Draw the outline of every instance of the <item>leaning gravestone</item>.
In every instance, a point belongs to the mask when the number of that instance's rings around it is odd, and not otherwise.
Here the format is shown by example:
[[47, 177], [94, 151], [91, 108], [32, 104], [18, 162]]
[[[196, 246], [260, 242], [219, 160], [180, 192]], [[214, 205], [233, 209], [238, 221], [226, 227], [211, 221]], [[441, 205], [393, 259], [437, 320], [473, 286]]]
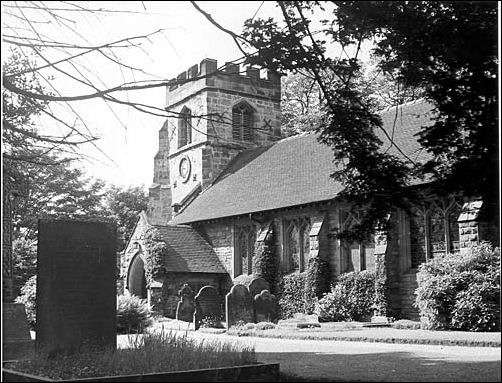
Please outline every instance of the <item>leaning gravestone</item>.
[[193, 291], [188, 284], [185, 283], [179, 291], [178, 294], [181, 298], [177, 305], [176, 315], [176, 319], [182, 321], [190, 322], [193, 320], [193, 316], [195, 308], [194, 301], [194, 295]]
[[270, 287], [268, 282], [264, 279], [260, 277], [256, 277], [251, 280], [251, 281], [248, 287], [250, 293], [253, 298], [262, 291], [265, 290], [269, 290], [270, 292]]
[[36, 348], [52, 354], [57, 353], [74, 353], [83, 345], [102, 347], [106, 346], [116, 348], [116, 232], [115, 224], [93, 221], [40, 219], [38, 225], [38, 258], [36, 308]]
[[253, 300], [247, 287], [243, 285], [234, 285], [226, 296], [226, 304], [225, 308], [226, 314], [226, 325], [227, 329], [239, 321], [247, 323], [253, 323], [254, 321]]
[[270, 322], [277, 323], [278, 319], [277, 301], [276, 297], [267, 290], [263, 290], [258, 294], [254, 298], [254, 302], [255, 314], [256, 322]]
[[206, 319], [217, 322], [220, 322], [222, 318], [221, 298], [216, 289], [212, 286], [203, 286], [200, 290], [194, 299], [195, 304], [194, 321], [194, 327], [196, 330], [201, 326], [203, 320]]
[[22, 359], [29, 358], [33, 352], [33, 342], [30, 333], [24, 304], [18, 303], [4, 303], [2, 307], [2, 360], [7, 360]]

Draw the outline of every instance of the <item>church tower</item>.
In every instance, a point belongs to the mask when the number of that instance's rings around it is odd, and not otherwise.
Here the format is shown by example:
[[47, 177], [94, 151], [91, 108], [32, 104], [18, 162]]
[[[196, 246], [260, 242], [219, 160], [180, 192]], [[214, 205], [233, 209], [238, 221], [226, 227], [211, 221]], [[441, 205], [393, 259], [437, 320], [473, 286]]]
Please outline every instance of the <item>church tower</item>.
[[210, 186], [233, 158], [241, 151], [269, 144], [281, 138], [281, 112], [280, 107], [281, 89], [280, 76], [269, 71], [266, 78], [260, 78], [260, 70], [250, 67], [241, 72], [238, 64], [228, 63], [218, 70], [216, 59], [204, 59], [199, 65], [195, 65], [178, 75], [167, 88], [166, 110], [172, 114], [167, 120], [159, 133], [159, 149], [154, 162], [154, 182], [150, 190], [148, 214], [152, 224], [164, 225], [187, 205], [203, 190]]

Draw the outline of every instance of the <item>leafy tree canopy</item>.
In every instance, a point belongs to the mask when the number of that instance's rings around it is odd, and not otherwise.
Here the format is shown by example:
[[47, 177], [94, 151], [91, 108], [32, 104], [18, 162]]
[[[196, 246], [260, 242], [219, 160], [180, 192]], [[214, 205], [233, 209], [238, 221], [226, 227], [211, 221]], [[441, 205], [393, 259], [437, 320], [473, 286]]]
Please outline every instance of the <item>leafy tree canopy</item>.
[[[290, 71], [307, 71], [313, 75], [323, 95], [326, 116], [318, 128], [321, 140], [333, 147], [335, 159], [341, 164], [332, 176], [345, 186], [344, 197], [366, 207], [364, 219], [351, 230], [355, 236], [364, 236], [378, 226], [385, 228], [387, 212], [395, 205], [404, 204], [410, 192], [407, 188], [411, 177], [431, 177], [438, 192], [446, 193], [460, 191], [467, 196], [481, 196], [487, 205], [498, 202], [497, 49], [497, 2], [437, 2], [427, 1], [405, 2], [368, 1], [302, 2], [278, 2], [284, 17], [284, 25], [273, 20], [251, 19], [245, 23], [243, 38], [261, 54], [248, 56], [248, 62], [284, 73]], [[382, 121], [377, 113], [378, 105], [360, 85], [364, 75], [360, 57], [361, 45], [368, 40], [373, 42], [372, 54], [378, 70], [386, 76], [391, 76], [406, 89], [419, 89], [422, 96], [435, 107], [435, 124], [421, 131], [418, 142], [434, 156], [427, 163], [421, 164], [383, 152], [376, 131], [382, 128]], [[339, 46], [344, 54], [329, 57], [328, 44]], [[331, 83], [325, 80], [325, 73], [332, 73], [337, 80]], [[315, 31], [313, 26], [321, 13], [324, 17]]]

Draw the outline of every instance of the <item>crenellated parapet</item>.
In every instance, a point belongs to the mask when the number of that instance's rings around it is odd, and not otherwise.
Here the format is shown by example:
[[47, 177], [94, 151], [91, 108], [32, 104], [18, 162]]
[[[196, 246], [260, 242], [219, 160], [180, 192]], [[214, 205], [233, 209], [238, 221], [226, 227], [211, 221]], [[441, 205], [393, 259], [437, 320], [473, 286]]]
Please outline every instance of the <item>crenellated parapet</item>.
[[251, 66], [246, 67], [230, 62], [218, 68], [217, 60], [206, 58], [198, 64], [193, 65], [185, 71], [181, 72], [177, 77], [170, 80], [170, 85], [167, 86], [166, 99], [166, 109], [175, 108], [177, 104], [186, 101], [187, 97], [194, 96], [199, 92], [213, 88], [222, 89], [231, 92], [239, 92], [245, 95], [252, 95], [275, 101], [279, 101], [281, 96], [281, 86], [280, 75], [270, 70], [266, 72], [266, 76], [262, 77], [259, 69]]

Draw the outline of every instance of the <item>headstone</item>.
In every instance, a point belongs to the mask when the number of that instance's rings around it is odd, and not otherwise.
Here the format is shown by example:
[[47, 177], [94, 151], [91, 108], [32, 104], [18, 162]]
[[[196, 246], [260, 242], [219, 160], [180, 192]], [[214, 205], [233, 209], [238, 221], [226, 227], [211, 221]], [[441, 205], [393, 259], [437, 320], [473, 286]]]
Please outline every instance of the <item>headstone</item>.
[[194, 292], [186, 282], [179, 291], [178, 294], [181, 298], [177, 305], [176, 315], [176, 319], [181, 321], [192, 322], [195, 309], [194, 300]]
[[243, 285], [234, 285], [226, 296], [225, 306], [226, 316], [226, 323], [227, 329], [239, 321], [247, 323], [253, 323], [254, 321], [253, 300], [247, 288]]
[[267, 290], [262, 290], [259, 294], [255, 295], [254, 299], [254, 303], [255, 313], [256, 322], [270, 322], [277, 323], [278, 319], [277, 298]]
[[221, 321], [222, 317], [221, 298], [216, 289], [212, 286], [203, 286], [194, 299], [195, 304], [194, 321], [194, 326], [196, 330], [199, 328], [203, 320], [207, 319], [218, 322]]
[[40, 219], [38, 225], [38, 244], [36, 312], [36, 348], [52, 354], [57, 353], [72, 353], [78, 351], [81, 346], [86, 345], [97, 347], [116, 347], [116, 229], [114, 224], [104, 222], [48, 219]]
[[264, 279], [260, 277], [256, 277], [251, 280], [251, 281], [248, 287], [251, 297], [254, 297], [262, 291], [265, 290], [269, 290], [270, 292], [270, 287], [268, 282]]
[[18, 303], [4, 303], [2, 307], [2, 359], [4, 360], [25, 359], [30, 357], [33, 351], [33, 342], [31, 338], [24, 304]]

